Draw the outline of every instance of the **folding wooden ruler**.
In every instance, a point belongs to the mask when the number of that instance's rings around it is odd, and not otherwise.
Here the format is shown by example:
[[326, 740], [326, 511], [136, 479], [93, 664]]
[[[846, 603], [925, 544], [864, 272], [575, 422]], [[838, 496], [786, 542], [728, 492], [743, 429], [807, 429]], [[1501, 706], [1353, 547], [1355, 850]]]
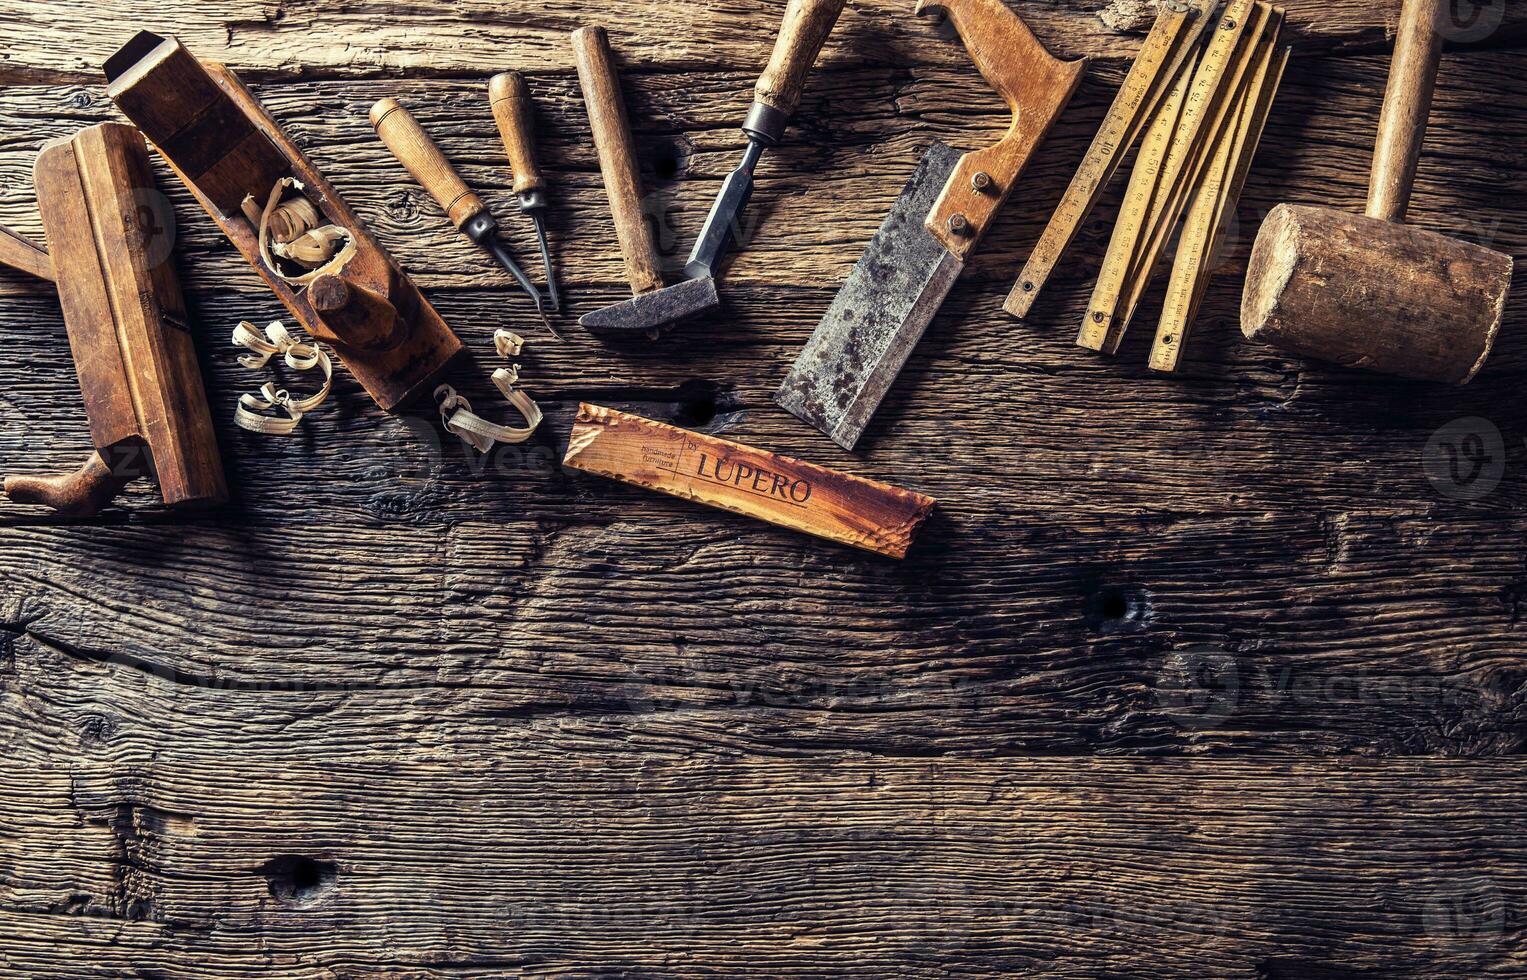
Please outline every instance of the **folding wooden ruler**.
[[1179, 75], [1191, 74], [1190, 61], [1222, 0], [1167, 0], [1056, 211], [1029, 258], [1004, 306], [1014, 317], [1026, 317], [1051, 274], [1089, 216], [1126, 155], [1168, 95]]
[[1277, 48], [1273, 39], [1260, 56], [1247, 98], [1241, 104], [1233, 131], [1218, 142], [1208, 173], [1187, 215], [1177, 249], [1167, 295], [1149, 361], [1150, 369], [1174, 373], [1179, 366], [1182, 350], [1215, 267], [1226, 230], [1236, 208], [1291, 53], [1291, 47]]

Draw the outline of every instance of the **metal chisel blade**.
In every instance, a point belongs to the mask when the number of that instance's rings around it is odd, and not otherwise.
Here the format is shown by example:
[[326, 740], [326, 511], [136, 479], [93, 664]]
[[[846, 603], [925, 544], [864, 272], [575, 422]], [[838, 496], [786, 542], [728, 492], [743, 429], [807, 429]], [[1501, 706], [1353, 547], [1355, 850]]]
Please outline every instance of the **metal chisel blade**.
[[924, 222], [963, 154], [937, 141], [926, 154], [774, 397], [777, 404], [821, 430], [842, 448], [851, 450], [963, 269], [963, 264], [924, 228]]
[[758, 142], [750, 141], [741, 164], [726, 177], [692, 249], [684, 270], [688, 279], [714, 278], [722, 257], [737, 236], [740, 214], [750, 200], [754, 187], [754, 173], [764, 147]]

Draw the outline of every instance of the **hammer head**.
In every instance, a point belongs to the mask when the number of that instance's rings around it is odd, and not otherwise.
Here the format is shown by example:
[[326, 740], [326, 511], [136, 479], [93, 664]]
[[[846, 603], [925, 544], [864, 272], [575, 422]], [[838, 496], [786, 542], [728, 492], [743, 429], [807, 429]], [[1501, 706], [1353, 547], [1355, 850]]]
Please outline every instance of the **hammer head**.
[[1471, 380], [1487, 359], [1501, 325], [1515, 262], [1508, 255], [1432, 232], [1326, 208], [1285, 205], [1275, 208], [1261, 228], [1250, 260], [1241, 313], [1244, 336], [1298, 354], [1415, 379], [1464, 384]]
[[638, 295], [631, 299], [584, 315], [579, 322], [586, 330], [608, 332], [649, 332], [716, 308], [720, 303], [714, 279], [709, 276], [695, 279], [688, 279], [667, 287]]

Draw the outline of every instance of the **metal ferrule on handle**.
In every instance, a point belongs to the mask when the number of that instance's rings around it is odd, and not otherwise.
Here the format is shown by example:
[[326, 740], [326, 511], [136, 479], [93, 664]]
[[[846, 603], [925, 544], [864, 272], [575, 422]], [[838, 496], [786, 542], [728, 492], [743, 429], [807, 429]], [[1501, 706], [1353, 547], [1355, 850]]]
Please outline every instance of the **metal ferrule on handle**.
[[762, 102], [754, 101], [741, 127], [744, 133], [752, 140], [769, 147], [777, 145], [781, 142], [790, 118], [789, 114], [775, 107]]

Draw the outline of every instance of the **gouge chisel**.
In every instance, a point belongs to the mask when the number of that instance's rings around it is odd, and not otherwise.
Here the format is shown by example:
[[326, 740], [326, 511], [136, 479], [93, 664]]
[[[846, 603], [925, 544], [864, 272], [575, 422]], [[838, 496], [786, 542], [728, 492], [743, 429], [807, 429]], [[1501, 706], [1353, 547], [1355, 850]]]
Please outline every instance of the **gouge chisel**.
[[527, 85], [519, 73], [511, 71], [495, 75], [489, 82], [489, 98], [494, 117], [508, 156], [514, 180], [512, 188], [520, 208], [533, 222], [544, 267], [548, 310], [557, 311], [560, 303], [548, 241], [545, 217], [547, 207], [546, 182], [535, 160], [532, 109]]

